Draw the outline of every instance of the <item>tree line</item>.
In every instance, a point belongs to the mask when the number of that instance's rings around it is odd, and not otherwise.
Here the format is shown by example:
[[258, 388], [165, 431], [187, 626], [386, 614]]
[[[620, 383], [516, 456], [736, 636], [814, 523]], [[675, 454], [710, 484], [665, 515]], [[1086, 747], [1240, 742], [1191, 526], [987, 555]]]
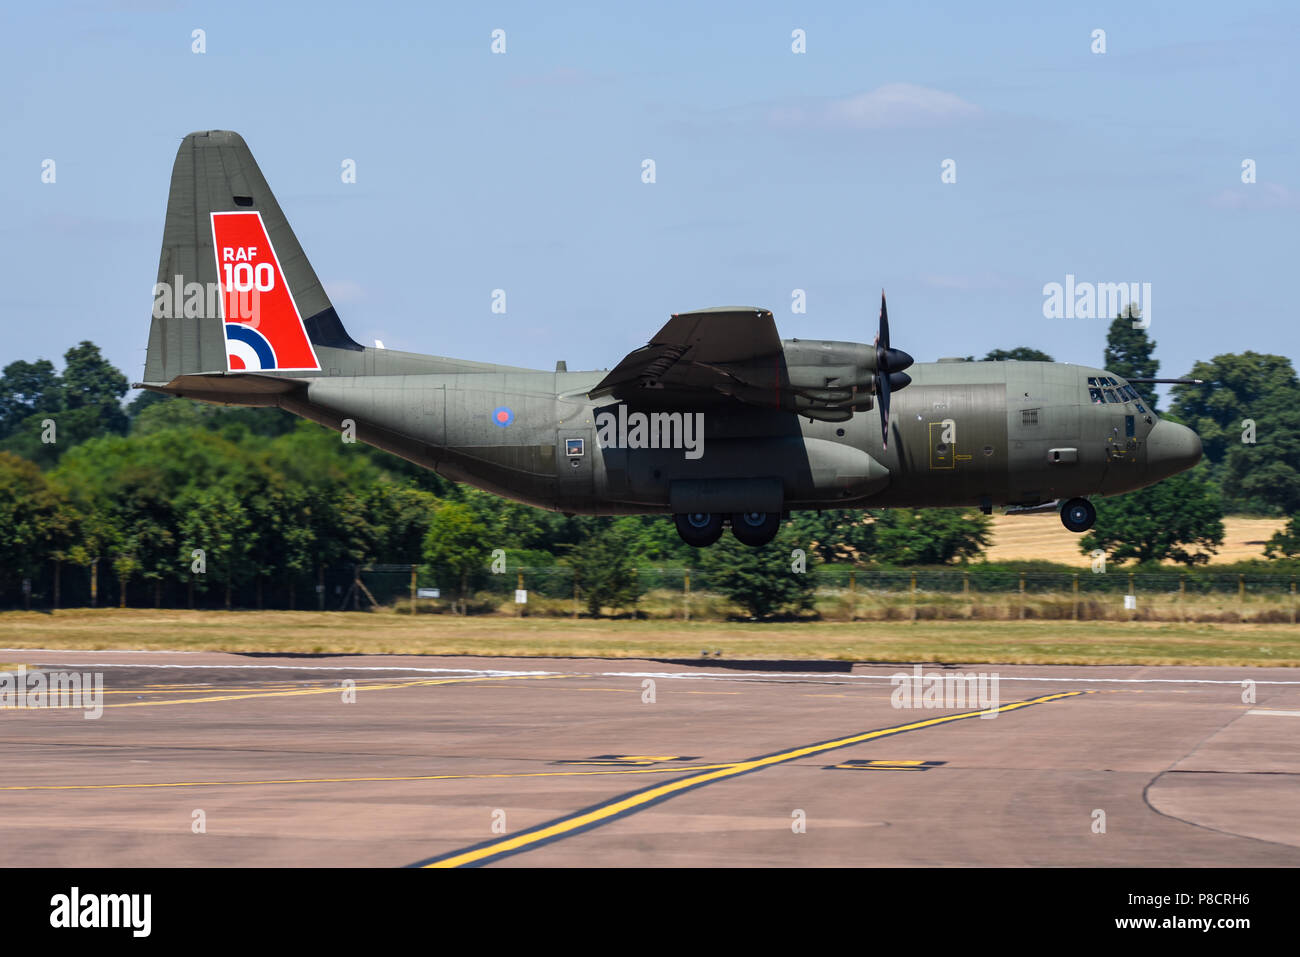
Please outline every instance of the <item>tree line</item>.
[[[752, 550], [726, 538], [707, 550], [682, 544], [669, 520], [659, 516], [585, 517], [546, 512], [461, 485], [275, 409], [226, 408], [145, 392], [123, 405], [129, 383], [89, 341], [67, 350], [61, 373], [49, 359], [11, 361], [0, 373], [0, 605], [21, 604], [24, 579], [48, 595], [67, 569], [90, 568], [115, 583], [117, 598], [135, 604], [159, 603], [162, 594], [265, 593], [272, 604], [292, 604], [297, 590], [312, 587], [325, 568], [381, 562], [428, 564], [460, 600], [482, 585], [494, 559], [514, 568], [569, 565], [592, 611], [635, 602], [639, 565], [696, 567], [712, 582], [733, 581], [756, 598], [758, 613], [809, 606], [816, 575], [789, 573], [801, 552], [809, 572], [824, 563], [933, 566], [978, 560], [989, 542], [990, 521], [974, 509], [892, 509], [871, 514], [833, 510], [794, 513], [770, 548]], [[1201, 563], [1221, 541], [1224, 512], [1289, 516], [1289, 525], [1268, 544], [1271, 556], [1300, 556], [1300, 383], [1288, 358], [1248, 352], [1196, 363], [1190, 374], [1206, 384], [1175, 386], [1169, 416], [1198, 430], [1207, 455], [1198, 468], [1141, 491], [1098, 501], [1099, 525], [1079, 542], [1084, 552], [1101, 547], [1112, 561]], [[1154, 341], [1121, 316], [1109, 332], [1104, 367], [1124, 377], [1154, 376]], [[1024, 347], [991, 352], [986, 359], [1047, 359], [1044, 353]], [[1154, 409], [1156, 397], [1150, 387], [1139, 387]]]

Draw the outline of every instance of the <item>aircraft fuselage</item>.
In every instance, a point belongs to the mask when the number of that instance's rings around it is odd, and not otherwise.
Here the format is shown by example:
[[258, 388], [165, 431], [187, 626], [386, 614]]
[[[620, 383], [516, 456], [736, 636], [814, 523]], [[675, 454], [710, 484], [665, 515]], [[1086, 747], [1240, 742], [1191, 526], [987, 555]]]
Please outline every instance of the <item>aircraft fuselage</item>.
[[[953, 361], [915, 364], [909, 388], [895, 395], [887, 450], [869, 408], [842, 422], [814, 421], [789, 412], [719, 403], [687, 410], [631, 409], [615, 401], [586, 398], [602, 372], [470, 371], [295, 377], [296, 389], [276, 396], [221, 396], [219, 401], [278, 406], [342, 432], [350, 424], [358, 438], [446, 476], [542, 508], [581, 514], [673, 513], [696, 506], [680, 496], [719, 494], [718, 510], [738, 510], [745, 503], [761, 511], [777, 493], [779, 509], [1029, 505], [1095, 494], [1114, 494], [1145, 486], [1194, 464], [1200, 449], [1191, 430], [1164, 421], [1126, 393], [1124, 381], [1101, 370], [1061, 363]], [[366, 349], [399, 366], [421, 357]], [[638, 414], [659, 431], [629, 434]], [[647, 447], [664, 437], [679, 440], [674, 448]]]

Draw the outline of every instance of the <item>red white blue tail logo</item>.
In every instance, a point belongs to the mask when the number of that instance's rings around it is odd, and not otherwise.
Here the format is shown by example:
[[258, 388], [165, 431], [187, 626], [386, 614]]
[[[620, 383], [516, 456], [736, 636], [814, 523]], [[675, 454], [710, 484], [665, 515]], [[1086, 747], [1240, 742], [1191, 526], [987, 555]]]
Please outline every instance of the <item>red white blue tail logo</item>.
[[212, 212], [212, 228], [227, 347], [228, 371], [319, 371], [320, 365], [260, 215], [258, 211]]

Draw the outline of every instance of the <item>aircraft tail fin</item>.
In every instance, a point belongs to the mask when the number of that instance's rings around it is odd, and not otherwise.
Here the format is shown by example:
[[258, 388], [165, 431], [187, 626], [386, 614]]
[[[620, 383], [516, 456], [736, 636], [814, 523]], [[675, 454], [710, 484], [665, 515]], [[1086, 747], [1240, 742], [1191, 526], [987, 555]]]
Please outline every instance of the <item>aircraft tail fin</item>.
[[326, 364], [322, 350], [363, 351], [346, 331], [241, 135], [226, 130], [189, 133], [179, 147], [172, 173], [144, 377], [146, 385], [161, 386], [185, 374], [318, 371]]

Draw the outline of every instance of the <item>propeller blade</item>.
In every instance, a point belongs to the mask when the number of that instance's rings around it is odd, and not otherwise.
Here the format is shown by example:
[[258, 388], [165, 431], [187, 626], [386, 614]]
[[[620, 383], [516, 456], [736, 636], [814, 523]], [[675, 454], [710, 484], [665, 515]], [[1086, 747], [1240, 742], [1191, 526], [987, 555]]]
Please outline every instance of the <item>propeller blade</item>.
[[890, 350], [890, 343], [886, 301], [884, 291], [882, 288], [882, 294], [880, 315], [879, 322], [879, 332], [877, 338], [877, 343], [878, 347], [886, 351]]
[[900, 391], [912, 382], [911, 377], [903, 372], [891, 372], [887, 377], [888, 384], [891, 391]]
[[887, 449], [889, 429], [890, 387], [890, 377], [877, 374], [876, 379], [876, 384], [879, 402], [880, 415], [882, 427], [882, 446]]

